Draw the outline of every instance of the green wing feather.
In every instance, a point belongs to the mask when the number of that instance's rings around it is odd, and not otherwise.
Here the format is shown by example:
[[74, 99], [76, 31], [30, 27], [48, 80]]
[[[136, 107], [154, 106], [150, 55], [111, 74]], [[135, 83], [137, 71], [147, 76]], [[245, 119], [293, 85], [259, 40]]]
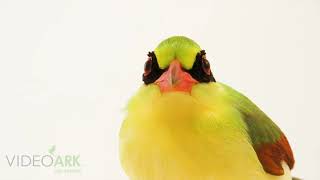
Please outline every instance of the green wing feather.
[[267, 172], [274, 175], [282, 175], [284, 171], [281, 164], [284, 160], [292, 170], [294, 163], [294, 159], [292, 151], [288, 142], [285, 136], [277, 125], [262, 111], [251, 101], [247, 97], [228, 86], [220, 83], [224, 88], [225, 92], [227, 93], [227, 97], [233, 106], [241, 112], [243, 119], [246, 124], [248, 128], [248, 132], [251, 142], [264, 169]]
[[248, 127], [250, 135], [252, 135], [251, 140], [254, 145], [258, 145], [264, 143], [273, 143], [277, 141], [280, 137], [281, 133], [281, 131], [277, 125], [262, 111], [251, 101], [245, 96], [230, 87], [226, 85], [223, 85], [233, 105], [241, 112]]

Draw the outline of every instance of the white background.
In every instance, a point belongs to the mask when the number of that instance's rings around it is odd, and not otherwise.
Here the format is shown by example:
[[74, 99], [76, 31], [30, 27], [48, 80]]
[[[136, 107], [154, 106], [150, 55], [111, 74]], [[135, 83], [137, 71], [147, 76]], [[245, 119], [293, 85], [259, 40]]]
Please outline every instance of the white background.
[[[66, 179], [89, 180], [116, 180], [127, 179], [121, 169], [118, 159], [117, 137], [121, 121], [125, 113], [123, 109], [128, 99], [142, 83], [141, 77], [147, 52], [154, 49], [161, 40], [172, 35], [185, 35], [192, 38], [206, 50], [216, 79], [227, 84], [244, 93], [260, 106], [285, 132], [295, 153], [296, 163], [293, 174], [310, 180], [319, 179], [320, 144], [319, 137], [319, 109], [320, 13], [320, 2], [316, 0], [270, 0], [262, 1], [252, 0], [196, 1], [186, 0], [176, 1], [164, 0], [155, 2], [149, 1], [109, 1], [57, 0], [53, 1], [35, 0], [24, 1], [8, 0], [0, 0], [0, 173], [0, 180], [57, 180]], [[54, 173], [52, 168], [10, 168], [5, 158], [6, 154], [44, 154], [51, 145], [56, 145], [57, 152], [64, 154], [80, 154], [81, 173]]]

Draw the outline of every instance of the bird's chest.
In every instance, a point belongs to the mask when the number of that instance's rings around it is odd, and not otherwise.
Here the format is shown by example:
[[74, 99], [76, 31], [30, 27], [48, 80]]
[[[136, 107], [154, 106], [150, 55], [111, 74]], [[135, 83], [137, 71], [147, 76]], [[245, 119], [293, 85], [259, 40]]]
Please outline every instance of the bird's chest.
[[254, 151], [250, 144], [242, 126], [240, 118], [235, 112], [214, 111], [192, 104], [178, 108], [171, 107], [169, 103], [164, 107], [158, 108], [150, 112], [137, 112], [129, 115], [121, 131], [120, 152], [122, 164], [127, 173], [132, 179], [143, 180], [205, 180], [220, 180], [235, 179], [235, 177], [244, 177], [245, 180], [263, 179], [261, 168]]

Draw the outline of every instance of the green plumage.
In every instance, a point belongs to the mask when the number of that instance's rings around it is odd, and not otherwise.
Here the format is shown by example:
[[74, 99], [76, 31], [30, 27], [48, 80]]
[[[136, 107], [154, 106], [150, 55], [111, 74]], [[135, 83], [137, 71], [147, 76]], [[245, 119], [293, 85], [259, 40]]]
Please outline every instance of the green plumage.
[[228, 94], [227, 98], [231, 101], [234, 106], [239, 110], [243, 116], [243, 120], [244, 120], [246, 124], [248, 129], [248, 133], [251, 139], [253, 145], [256, 146], [267, 143], [274, 143], [278, 140], [279, 140], [281, 133], [281, 131], [273, 121], [263, 112], [251, 101], [245, 96], [226, 85], [223, 85]]
[[159, 44], [155, 50], [155, 53], [157, 57], [160, 68], [163, 69], [167, 67], [170, 63], [171, 61], [175, 59], [179, 59], [185, 69], [191, 69], [195, 60], [196, 55], [201, 49], [199, 45], [192, 40], [188, 38], [181, 36], [173, 36], [163, 41]]

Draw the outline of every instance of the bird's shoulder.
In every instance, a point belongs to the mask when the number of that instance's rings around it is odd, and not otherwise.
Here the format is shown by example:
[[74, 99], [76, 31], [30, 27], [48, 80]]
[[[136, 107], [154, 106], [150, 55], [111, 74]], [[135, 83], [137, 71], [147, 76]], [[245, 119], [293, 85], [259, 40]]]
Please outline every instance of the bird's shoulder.
[[245, 123], [247, 127], [247, 133], [248, 133], [253, 147], [256, 152], [261, 164], [266, 172], [275, 175], [283, 175], [284, 171], [282, 166], [282, 162], [285, 162], [292, 170], [294, 163], [294, 159], [292, 151], [288, 141], [286, 137], [279, 127], [255, 104], [247, 97], [241, 93], [230, 87], [222, 83], [216, 83], [214, 88], [216, 89], [215, 92], [221, 95], [227, 101], [236, 109], [241, 113], [242, 119]]

